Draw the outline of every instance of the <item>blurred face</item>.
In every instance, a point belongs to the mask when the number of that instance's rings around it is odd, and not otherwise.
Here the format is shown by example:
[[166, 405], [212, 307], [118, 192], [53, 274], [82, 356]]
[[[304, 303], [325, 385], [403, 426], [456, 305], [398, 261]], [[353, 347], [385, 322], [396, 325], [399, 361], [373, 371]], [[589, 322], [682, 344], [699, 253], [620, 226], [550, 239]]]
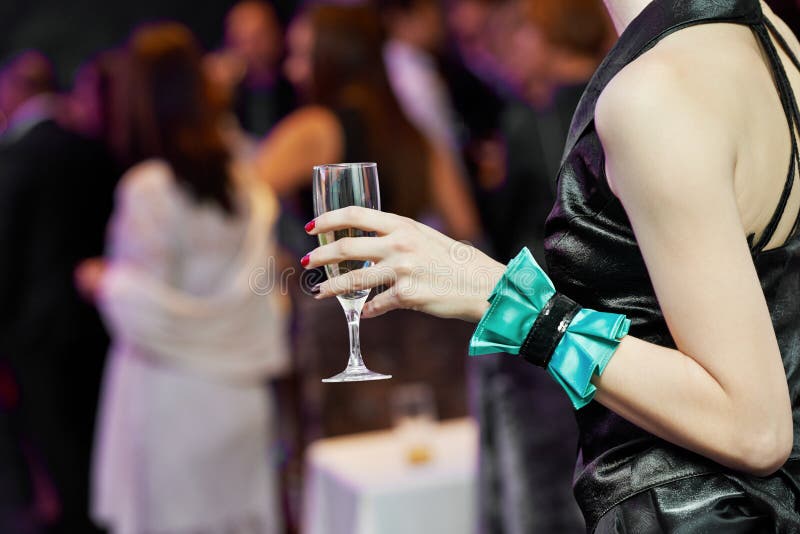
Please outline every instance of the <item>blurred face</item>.
[[293, 21], [287, 30], [287, 55], [284, 65], [284, 69], [286, 77], [300, 94], [308, 95], [312, 83], [313, 67], [313, 54], [314, 40], [313, 29], [309, 20], [306, 16], [300, 16]]
[[431, 51], [438, 51], [444, 39], [444, 19], [443, 14], [438, 2], [434, 1], [422, 1], [417, 4], [413, 11], [422, 46]]
[[273, 68], [281, 56], [281, 41], [280, 28], [273, 12], [269, 8], [254, 2], [245, 2], [239, 4], [232, 9], [228, 17], [226, 27], [226, 41], [229, 49], [240, 56], [252, 69]]
[[0, 70], [0, 136], [4, 133], [8, 126], [8, 113], [7, 95], [7, 76]]
[[516, 90], [522, 97], [535, 102], [540, 100], [548, 90], [550, 84], [548, 78], [550, 47], [541, 31], [527, 21], [523, 14], [519, 3], [511, 3], [496, 9], [492, 16], [489, 30], [490, 34], [491, 50], [500, 71], [500, 76]]
[[247, 67], [240, 57], [226, 50], [206, 54], [203, 60], [203, 66], [206, 77], [213, 89], [220, 92], [229, 103], [232, 99], [236, 88], [247, 74]]
[[19, 107], [32, 95], [22, 89], [21, 85], [16, 79], [13, 71], [10, 67], [4, 73], [0, 73], [0, 111], [6, 118], [11, 116], [15, 111]]
[[54, 74], [49, 60], [39, 52], [29, 51], [20, 55], [0, 71], [0, 110], [7, 116], [12, 115], [17, 108], [30, 98], [44, 92], [49, 92], [48, 88], [53, 85]]
[[453, 34], [459, 42], [464, 44], [468, 48], [481, 41], [489, 14], [489, 11], [485, 3], [479, 0], [461, 0], [454, 3], [448, 11], [448, 23]]
[[0, 122], [6, 122], [3, 120], [9, 113], [11, 100], [9, 76], [7, 71], [0, 71]]
[[407, 10], [396, 10], [390, 13], [387, 18], [390, 35], [408, 42], [415, 46], [435, 53], [440, 49], [445, 36], [444, 16], [437, 0], [418, 0]]
[[99, 75], [95, 67], [88, 66], [82, 68], [76, 76], [73, 89], [66, 101], [73, 126], [81, 132], [91, 137], [99, 137], [102, 133], [104, 126], [103, 122], [102, 103], [100, 102]]
[[478, 75], [496, 76], [496, 68], [494, 55], [490, 53], [490, 42], [489, 21], [491, 17], [491, 10], [489, 4], [482, 0], [456, 0], [447, 11], [448, 27], [455, 40], [458, 51], [466, 65]]

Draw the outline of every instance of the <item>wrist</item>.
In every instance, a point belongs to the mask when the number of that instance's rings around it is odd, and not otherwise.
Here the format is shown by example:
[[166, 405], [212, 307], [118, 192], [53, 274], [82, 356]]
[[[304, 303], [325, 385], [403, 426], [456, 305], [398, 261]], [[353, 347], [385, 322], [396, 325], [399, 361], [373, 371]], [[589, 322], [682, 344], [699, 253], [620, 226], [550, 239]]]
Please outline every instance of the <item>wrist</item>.
[[475, 323], [479, 322], [488, 309], [491, 304], [485, 299], [478, 298], [470, 300], [465, 307], [465, 313], [462, 319], [471, 322]]
[[475, 279], [472, 286], [471, 297], [466, 306], [466, 313], [464, 319], [473, 322], [479, 322], [490, 306], [489, 298], [496, 286], [502, 278], [507, 267], [505, 264], [489, 259], [484, 268], [477, 272], [473, 275]]
[[510, 263], [490, 296], [491, 302], [481, 319], [470, 342], [470, 355], [504, 352], [521, 356], [530, 362], [544, 368], [562, 386], [576, 410], [592, 401], [595, 389], [591, 382], [592, 377], [601, 374], [623, 337], [627, 334], [630, 322], [624, 315], [600, 312], [583, 308], [565, 296], [557, 293], [551, 281], [536, 263], [529, 251], [525, 248]]

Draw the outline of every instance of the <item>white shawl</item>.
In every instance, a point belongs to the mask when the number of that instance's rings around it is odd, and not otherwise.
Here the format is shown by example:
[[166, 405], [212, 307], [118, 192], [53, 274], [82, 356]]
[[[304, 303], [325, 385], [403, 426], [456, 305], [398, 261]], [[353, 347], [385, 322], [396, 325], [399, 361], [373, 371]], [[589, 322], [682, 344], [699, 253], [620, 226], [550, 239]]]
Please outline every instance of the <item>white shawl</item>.
[[265, 271], [275, 264], [267, 259], [274, 254], [274, 246], [270, 241], [270, 231], [277, 214], [277, 203], [271, 192], [249, 186], [250, 218], [241, 250], [229, 270], [225, 280], [211, 295], [200, 297], [186, 293], [133, 266], [118, 262], [110, 264], [102, 281], [98, 299], [99, 306], [116, 342], [129, 343], [158, 362], [208, 374], [214, 377], [248, 383], [257, 382], [285, 371], [288, 365], [285, 300], [278, 293], [280, 287], [274, 287], [270, 294], [258, 294], [253, 285], [254, 276], [274, 276], [277, 280], [277, 273]]

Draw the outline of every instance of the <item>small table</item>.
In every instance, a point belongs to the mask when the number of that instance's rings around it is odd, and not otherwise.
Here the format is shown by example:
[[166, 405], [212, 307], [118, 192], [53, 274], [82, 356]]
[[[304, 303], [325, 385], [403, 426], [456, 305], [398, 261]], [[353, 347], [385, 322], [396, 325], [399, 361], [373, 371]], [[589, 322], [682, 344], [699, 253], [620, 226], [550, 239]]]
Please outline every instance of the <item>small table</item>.
[[432, 460], [417, 466], [408, 462], [402, 444], [391, 431], [373, 432], [321, 440], [311, 445], [307, 458], [306, 485], [303, 510], [304, 534], [470, 534], [476, 530], [476, 485], [478, 453], [478, 430], [474, 420], [467, 418], [448, 421], [436, 425], [432, 438]]

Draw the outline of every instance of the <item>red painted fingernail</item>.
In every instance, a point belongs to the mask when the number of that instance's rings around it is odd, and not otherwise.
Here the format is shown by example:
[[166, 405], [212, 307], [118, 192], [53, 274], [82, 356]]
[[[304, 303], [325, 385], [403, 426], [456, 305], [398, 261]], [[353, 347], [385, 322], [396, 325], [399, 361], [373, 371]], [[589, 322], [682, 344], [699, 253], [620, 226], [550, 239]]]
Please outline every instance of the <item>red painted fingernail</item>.
[[310, 260], [310, 256], [311, 255], [307, 254], [301, 258], [300, 262], [303, 267], [307, 266], [309, 264]]
[[308, 232], [312, 231], [315, 227], [315, 220], [312, 220], [306, 224], [304, 228], [306, 232]]

